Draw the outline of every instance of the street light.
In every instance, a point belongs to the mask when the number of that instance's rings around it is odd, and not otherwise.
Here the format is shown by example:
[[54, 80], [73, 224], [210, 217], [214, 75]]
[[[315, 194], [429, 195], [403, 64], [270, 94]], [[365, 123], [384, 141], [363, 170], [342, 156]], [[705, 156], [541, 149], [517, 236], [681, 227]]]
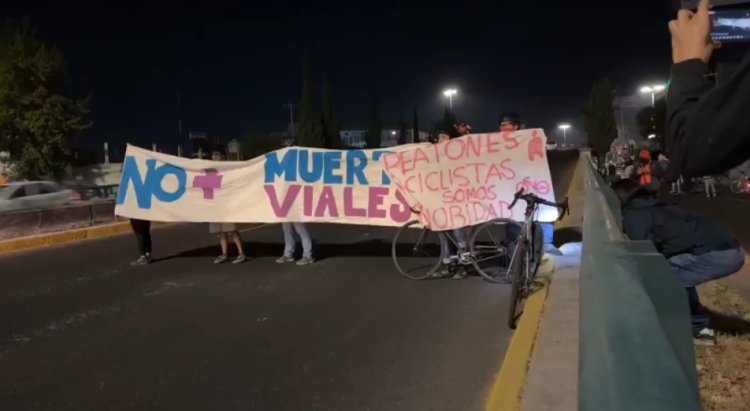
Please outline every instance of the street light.
[[449, 99], [449, 107], [452, 111], [452, 98], [457, 94], [457, 90], [455, 89], [447, 89], [443, 91], [443, 95]]
[[665, 85], [661, 84], [656, 85], [646, 86], [641, 87], [640, 92], [643, 94], [649, 94], [651, 95], [652, 107], [656, 106], [655, 105], [655, 97], [656, 93], [662, 92], [666, 89]]
[[564, 148], [566, 145], [566, 138], [567, 130], [571, 128], [571, 125], [567, 123], [562, 123], [558, 125], [558, 129], [562, 130], [563, 132], [564, 139], [563, 146]]

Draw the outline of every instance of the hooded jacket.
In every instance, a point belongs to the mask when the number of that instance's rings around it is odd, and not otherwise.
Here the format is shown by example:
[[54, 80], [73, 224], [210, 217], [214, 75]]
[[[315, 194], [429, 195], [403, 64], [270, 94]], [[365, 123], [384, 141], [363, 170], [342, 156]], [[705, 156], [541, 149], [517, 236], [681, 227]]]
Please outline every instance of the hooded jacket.
[[667, 203], [662, 200], [652, 191], [639, 187], [629, 194], [622, 207], [623, 231], [632, 240], [648, 240], [653, 241], [657, 249], [668, 258], [674, 255], [687, 253], [694, 254], [704, 254], [712, 251], [725, 250], [739, 247], [739, 243], [730, 231], [725, 227], [717, 222], [697, 214], [688, 211], [676, 205]]

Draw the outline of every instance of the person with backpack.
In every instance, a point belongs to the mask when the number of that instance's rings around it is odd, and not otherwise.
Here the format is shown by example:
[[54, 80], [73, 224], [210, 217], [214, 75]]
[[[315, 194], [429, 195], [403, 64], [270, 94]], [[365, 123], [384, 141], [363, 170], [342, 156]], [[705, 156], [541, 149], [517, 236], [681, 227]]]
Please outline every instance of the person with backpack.
[[728, 229], [717, 222], [690, 212], [676, 205], [664, 202], [657, 193], [628, 178], [613, 183], [612, 187], [620, 200], [622, 207], [622, 225], [624, 233], [632, 240], [648, 240], [653, 242], [656, 248], [668, 261], [682, 284], [686, 289], [695, 343], [705, 345], [715, 345], [715, 332], [710, 327], [707, 313], [700, 301], [696, 287], [701, 284], [728, 276], [740, 270], [744, 263], [744, 255], [738, 241]]

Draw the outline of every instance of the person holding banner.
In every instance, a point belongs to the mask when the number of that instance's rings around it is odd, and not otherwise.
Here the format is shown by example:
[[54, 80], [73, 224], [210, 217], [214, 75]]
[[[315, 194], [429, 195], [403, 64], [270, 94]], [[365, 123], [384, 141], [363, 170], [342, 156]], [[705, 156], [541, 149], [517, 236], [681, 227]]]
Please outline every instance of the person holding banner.
[[302, 242], [303, 254], [302, 258], [295, 263], [299, 266], [309, 265], [315, 261], [312, 254], [312, 243], [310, 235], [306, 228], [305, 224], [300, 222], [284, 222], [282, 225], [285, 245], [284, 254], [275, 261], [281, 264], [294, 262], [294, 253], [296, 246], [296, 241], [294, 237], [294, 230], [298, 234]]
[[135, 261], [131, 262], [131, 266], [146, 265], [152, 262], [151, 252], [152, 250], [152, 243], [150, 231], [150, 221], [130, 218], [130, 224], [136, 238], [139, 256]]
[[230, 236], [237, 248], [238, 256], [231, 262], [234, 264], [239, 264], [244, 263], [247, 259], [243, 250], [242, 238], [235, 224], [231, 223], [209, 223], [209, 232], [218, 236], [222, 253], [221, 255], [214, 260], [214, 264], [221, 264], [229, 260], [228, 253], [228, 240]]

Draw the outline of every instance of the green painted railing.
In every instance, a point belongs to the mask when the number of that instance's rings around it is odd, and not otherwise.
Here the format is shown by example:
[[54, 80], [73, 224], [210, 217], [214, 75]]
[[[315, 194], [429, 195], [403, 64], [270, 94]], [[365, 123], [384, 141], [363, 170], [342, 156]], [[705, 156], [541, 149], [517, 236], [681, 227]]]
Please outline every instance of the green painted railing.
[[591, 165], [585, 152], [581, 159], [584, 164], [585, 201], [580, 289], [579, 411], [700, 411], [696, 365], [686, 295], [665, 258], [658, 253], [651, 242], [627, 240], [621, 232], [621, 216], [619, 202], [614, 193]]

